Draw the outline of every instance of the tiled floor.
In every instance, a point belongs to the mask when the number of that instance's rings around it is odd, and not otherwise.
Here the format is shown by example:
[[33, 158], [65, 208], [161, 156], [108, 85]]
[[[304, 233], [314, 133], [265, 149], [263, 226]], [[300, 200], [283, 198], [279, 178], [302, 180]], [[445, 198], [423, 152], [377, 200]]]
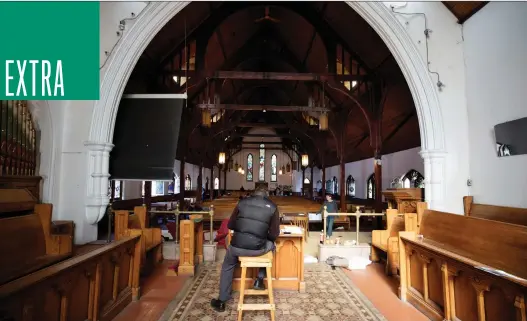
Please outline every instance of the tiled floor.
[[[346, 270], [346, 274], [350, 277], [353, 282], [385, 317], [389, 321], [427, 321], [427, 318], [411, 306], [400, 301], [397, 296], [397, 280], [386, 276], [382, 265], [378, 264], [371, 264], [365, 270], [351, 271]], [[113, 320], [117, 321], [157, 321], [167, 306], [182, 288], [188, 277], [167, 276], [167, 271], [173, 262], [165, 261], [161, 266], [156, 269], [152, 275], [145, 280], [142, 286], [142, 296], [140, 300], [131, 304]]]
[[167, 306], [172, 301], [183, 286], [188, 277], [171, 276], [167, 276], [167, 272], [173, 263], [172, 261], [165, 261], [147, 278], [142, 280], [141, 289], [141, 297], [138, 302], [134, 302], [127, 306], [113, 321], [157, 321]]

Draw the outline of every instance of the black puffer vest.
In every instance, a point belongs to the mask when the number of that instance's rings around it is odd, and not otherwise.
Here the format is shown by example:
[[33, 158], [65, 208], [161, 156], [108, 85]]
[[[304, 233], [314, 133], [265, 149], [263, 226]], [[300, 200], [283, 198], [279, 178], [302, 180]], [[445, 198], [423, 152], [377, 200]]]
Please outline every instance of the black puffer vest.
[[238, 208], [239, 212], [235, 221], [234, 232], [235, 232], [231, 241], [231, 245], [238, 248], [253, 250], [260, 250], [264, 248], [267, 240], [271, 219], [276, 210], [276, 206], [272, 201], [265, 197], [261, 196], [252, 196], [242, 200], [238, 204]]

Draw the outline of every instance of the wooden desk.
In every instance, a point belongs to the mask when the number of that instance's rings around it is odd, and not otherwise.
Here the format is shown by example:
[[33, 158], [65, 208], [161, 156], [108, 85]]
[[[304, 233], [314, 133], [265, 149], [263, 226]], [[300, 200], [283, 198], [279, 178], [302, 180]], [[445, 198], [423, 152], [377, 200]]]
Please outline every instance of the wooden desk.
[[[303, 292], [305, 291], [304, 270], [304, 243], [303, 234], [281, 234], [276, 241], [276, 250], [273, 257], [273, 265], [272, 269], [273, 281], [273, 288], [276, 290], [289, 290]], [[246, 288], [252, 288], [253, 282], [257, 275], [257, 269], [248, 269], [247, 272]], [[234, 272], [233, 289], [238, 290], [240, 285], [241, 268], [237, 267]]]

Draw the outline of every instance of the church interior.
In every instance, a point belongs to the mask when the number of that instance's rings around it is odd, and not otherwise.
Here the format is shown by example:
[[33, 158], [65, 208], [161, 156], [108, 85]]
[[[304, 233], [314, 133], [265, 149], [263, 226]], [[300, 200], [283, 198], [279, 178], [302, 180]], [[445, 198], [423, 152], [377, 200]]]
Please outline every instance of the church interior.
[[[527, 84], [527, 37], [527, 2], [223, 2], [102, 2], [100, 19], [101, 47], [101, 99], [97, 101], [0, 101], [0, 320], [122, 321], [321, 320], [366, 321], [527, 321], [527, 155], [527, 110], [523, 93]], [[210, 301], [218, 295], [222, 263], [234, 235], [226, 224], [240, 201], [264, 189], [280, 215], [280, 231], [274, 251], [259, 257], [239, 257], [232, 284], [233, 295], [224, 312], [213, 311]], [[251, 289], [258, 268], [267, 268], [266, 290]]]

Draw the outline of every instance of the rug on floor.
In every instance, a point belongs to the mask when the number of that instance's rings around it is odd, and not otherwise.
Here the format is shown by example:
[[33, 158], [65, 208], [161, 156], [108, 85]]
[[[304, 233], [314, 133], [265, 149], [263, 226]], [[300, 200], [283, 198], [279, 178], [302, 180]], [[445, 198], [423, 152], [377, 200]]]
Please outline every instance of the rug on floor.
[[[306, 264], [304, 274], [306, 285], [306, 292], [302, 293], [287, 291], [275, 291], [276, 321], [387, 321], [375, 308], [371, 303], [353, 284], [343, 271], [338, 268], [334, 270], [324, 264], [318, 263], [316, 264]], [[220, 271], [218, 264], [212, 264], [203, 267], [185, 290], [168, 307], [160, 321], [232, 321], [237, 320], [237, 313], [238, 293], [233, 293], [233, 299], [227, 305], [226, 311], [222, 313], [215, 312], [210, 306], [210, 300], [218, 296], [218, 291]], [[270, 320], [269, 311], [244, 311], [243, 321], [265, 321]], [[245, 303], [268, 303], [266, 296], [250, 296], [245, 298]]]

